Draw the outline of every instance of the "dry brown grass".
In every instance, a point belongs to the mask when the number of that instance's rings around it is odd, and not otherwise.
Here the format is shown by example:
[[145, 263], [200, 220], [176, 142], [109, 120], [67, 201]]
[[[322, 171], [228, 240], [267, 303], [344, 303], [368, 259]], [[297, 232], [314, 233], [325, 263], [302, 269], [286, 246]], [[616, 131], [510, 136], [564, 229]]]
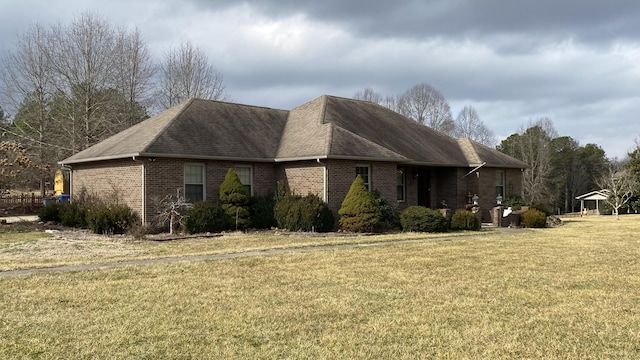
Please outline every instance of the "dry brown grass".
[[[191, 237], [170, 241], [135, 240], [128, 236], [105, 236], [92, 234], [86, 231], [77, 231], [67, 230], [55, 235], [46, 234], [43, 230], [38, 232], [10, 232], [0, 233], [0, 271], [70, 265], [149, 259], [161, 257], [178, 257], [239, 252], [246, 251], [328, 245], [386, 242], [396, 240], [442, 238], [442, 234], [407, 233], [365, 236], [346, 236], [338, 234], [317, 234], [295, 233], [263, 232], [250, 234], [240, 233], [229, 233], [219, 237]], [[470, 233], [450, 233], [445, 236], [451, 237], [464, 236]]]
[[265, 358], [325, 359], [346, 358], [448, 358], [501, 359], [524, 358], [567, 359], [631, 359], [640, 357], [640, 240], [636, 235], [640, 229], [640, 217], [628, 216], [616, 221], [612, 218], [575, 219], [562, 228], [538, 230], [523, 234], [462, 237], [448, 241], [436, 241], [332, 251], [234, 259], [224, 261], [150, 265], [106, 270], [0, 279], [0, 358]]

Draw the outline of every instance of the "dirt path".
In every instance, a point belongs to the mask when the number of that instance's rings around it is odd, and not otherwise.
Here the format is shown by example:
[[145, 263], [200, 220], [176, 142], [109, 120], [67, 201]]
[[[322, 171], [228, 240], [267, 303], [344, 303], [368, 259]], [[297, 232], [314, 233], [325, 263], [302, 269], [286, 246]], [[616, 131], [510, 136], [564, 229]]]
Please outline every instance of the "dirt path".
[[[281, 249], [269, 249], [219, 254], [186, 256], [169, 257], [149, 259], [142, 259], [123, 261], [86, 264], [58, 266], [54, 267], [0, 271], [0, 278], [8, 278], [40, 274], [47, 274], [109, 269], [131, 266], [141, 266], [145, 265], [200, 261], [215, 261], [247, 257], [260, 256], [265, 256], [294, 253], [304, 253], [322, 251], [333, 251], [347, 249], [372, 247], [438, 241], [452, 240], [461, 238], [461, 236], [445, 236], [439, 238], [417, 239], [351, 244], [329, 245], [315, 245], [304, 247], [300, 247]], [[499, 228], [502, 233], [510, 234], [527, 232], [527, 229], [521, 229]], [[477, 236], [477, 234], [469, 235], [470, 236]]]

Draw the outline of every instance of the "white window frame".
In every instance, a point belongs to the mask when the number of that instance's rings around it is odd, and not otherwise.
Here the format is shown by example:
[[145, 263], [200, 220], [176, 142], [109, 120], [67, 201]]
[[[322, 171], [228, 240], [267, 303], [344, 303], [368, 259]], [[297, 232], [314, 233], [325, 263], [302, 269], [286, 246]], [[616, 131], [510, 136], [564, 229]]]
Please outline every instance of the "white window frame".
[[[402, 202], [406, 201], [406, 169], [397, 169], [397, 200], [398, 202]], [[402, 188], [400, 191], [400, 187]]]
[[[183, 189], [184, 189], [183, 193], [185, 197], [185, 201], [188, 203], [192, 203], [192, 201], [188, 201], [191, 199], [187, 199], [187, 185], [202, 185], [202, 199], [197, 201], [202, 201], [206, 200], [206, 169], [205, 164], [201, 163], [185, 163], [183, 169]], [[187, 167], [199, 167], [201, 170], [202, 183], [187, 183]]]
[[[234, 170], [238, 176], [240, 180], [240, 181], [245, 188], [248, 186], [249, 187], [248, 191], [249, 191], [250, 196], [253, 196], [254, 185], [253, 184], [253, 167], [254, 166], [250, 165], [239, 164], [234, 166]], [[238, 172], [239, 167], [240, 168], [248, 168], [249, 170], [249, 183], [245, 183], [241, 177], [240, 179], [240, 175]]]
[[367, 179], [363, 178], [363, 181], [365, 181], [365, 185], [368, 191], [371, 191], [371, 166], [367, 164], [356, 164], [356, 170], [355, 168], [356, 177], [359, 175], [358, 168], [366, 168], [367, 170]]

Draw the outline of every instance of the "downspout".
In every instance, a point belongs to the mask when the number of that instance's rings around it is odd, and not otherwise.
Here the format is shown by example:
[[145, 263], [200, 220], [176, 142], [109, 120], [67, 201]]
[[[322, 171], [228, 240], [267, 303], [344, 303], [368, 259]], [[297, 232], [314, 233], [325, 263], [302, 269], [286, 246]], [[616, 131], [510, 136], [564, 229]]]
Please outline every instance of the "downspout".
[[145, 162], [141, 160], [137, 160], [135, 154], [133, 157], [132, 155], [132, 160], [141, 164], [142, 166], [141, 176], [142, 184], [142, 192], [141, 203], [142, 201], [141, 208], [142, 206], [141, 213], [141, 217], [142, 223], [143, 225], [147, 223], [146, 220], [146, 169]]
[[71, 166], [69, 165], [62, 165], [62, 169], [68, 170], [69, 172], [69, 199], [70, 203], [72, 201], [73, 187], [73, 171]]
[[317, 157], [317, 163], [323, 166], [323, 198], [324, 202], [328, 204], [328, 200], [327, 181], [327, 169], [326, 164], [321, 162], [319, 157], [318, 159]]

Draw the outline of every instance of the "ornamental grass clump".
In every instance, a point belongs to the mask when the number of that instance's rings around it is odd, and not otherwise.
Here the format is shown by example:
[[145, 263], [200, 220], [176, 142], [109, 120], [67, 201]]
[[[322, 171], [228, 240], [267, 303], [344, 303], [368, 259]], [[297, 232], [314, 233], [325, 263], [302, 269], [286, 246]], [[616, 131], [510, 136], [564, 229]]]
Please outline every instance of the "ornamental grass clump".
[[545, 213], [539, 210], [535, 209], [530, 209], [521, 214], [521, 221], [524, 226], [528, 228], [544, 228], [546, 225], [546, 219], [547, 217]]
[[368, 191], [362, 178], [358, 175], [352, 184], [338, 212], [340, 216], [339, 225], [341, 230], [352, 232], [372, 232], [379, 226], [382, 219], [382, 213], [378, 203], [372, 193]]
[[454, 230], [472, 230], [476, 231], [481, 229], [481, 223], [479, 217], [474, 213], [470, 211], [463, 209], [458, 209], [453, 215], [451, 219], [451, 228]]

